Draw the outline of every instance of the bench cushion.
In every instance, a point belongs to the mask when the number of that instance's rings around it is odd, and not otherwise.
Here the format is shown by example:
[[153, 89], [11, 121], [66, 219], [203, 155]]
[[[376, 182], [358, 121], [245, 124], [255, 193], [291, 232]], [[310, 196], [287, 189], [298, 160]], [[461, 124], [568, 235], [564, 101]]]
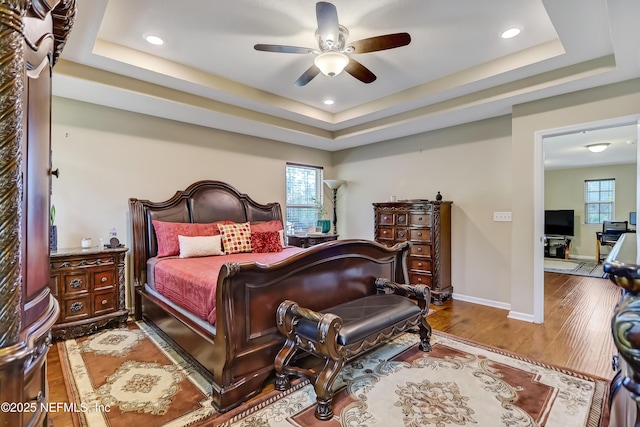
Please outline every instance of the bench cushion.
[[[338, 345], [347, 346], [356, 343], [374, 335], [391, 326], [419, 316], [421, 312], [420, 308], [411, 300], [403, 296], [392, 294], [377, 294], [370, 295], [323, 310], [322, 313], [331, 313], [340, 317], [344, 323], [337, 337]], [[317, 328], [315, 322], [302, 318], [297, 325], [297, 334], [308, 339], [317, 339]]]

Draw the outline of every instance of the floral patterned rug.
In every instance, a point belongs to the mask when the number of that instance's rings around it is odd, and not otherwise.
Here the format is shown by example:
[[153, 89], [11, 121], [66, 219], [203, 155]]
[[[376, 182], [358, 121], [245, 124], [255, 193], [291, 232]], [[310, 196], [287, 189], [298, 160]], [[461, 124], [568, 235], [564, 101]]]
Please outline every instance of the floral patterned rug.
[[527, 426], [566, 427], [606, 426], [608, 419], [607, 402], [609, 381], [539, 363], [493, 348], [434, 331], [432, 353], [423, 353], [417, 347], [417, 334], [408, 333], [345, 366], [334, 384], [334, 419], [322, 423], [314, 418], [315, 393], [308, 381], [294, 381], [292, 388], [285, 392], [272, 391], [225, 414], [220, 414], [211, 406], [207, 376], [198, 371], [149, 326], [139, 323], [124, 329], [109, 330], [75, 340], [58, 343], [71, 402], [76, 402], [79, 409], [76, 419], [78, 425], [91, 427], [145, 426], [277, 427], [304, 426], [434, 426], [523, 427]]
[[74, 425], [93, 427], [137, 426], [142, 427], [199, 425], [219, 415], [211, 403], [210, 393], [211, 387], [208, 378], [187, 361], [153, 329], [143, 323], [137, 323], [125, 328], [107, 330], [85, 337], [57, 343], [70, 402], [75, 402]]
[[461, 340], [449, 335], [434, 332], [432, 353], [423, 353], [417, 347], [417, 335], [404, 334], [392, 342], [344, 367], [335, 383], [333, 404], [334, 418], [321, 423], [314, 418], [315, 398], [313, 387], [306, 382], [286, 393], [274, 393], [261, 404], [255, 404], [223, 423], [213, 424], [220, 427], [333, 426], [428, 426], [531, 427], [535, 426], [558, 427], [584, 427], [608, 425], [608, 413], [606, 409], [609, 381], [542, 364], [492, 348]]

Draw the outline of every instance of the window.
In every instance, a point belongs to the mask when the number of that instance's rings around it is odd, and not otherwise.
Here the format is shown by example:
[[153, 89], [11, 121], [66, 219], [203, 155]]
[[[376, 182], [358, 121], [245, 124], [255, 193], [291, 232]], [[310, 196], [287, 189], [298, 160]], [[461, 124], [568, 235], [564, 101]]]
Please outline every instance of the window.
[[316, 226], [318, 217], [318, 213], [322, 211], [322, 203], [323, 197], [322, 193], [323, 171], [321, 167], [293, 164], [287, 164], [286, 169], [286, 229], [288, 233], [302, 232], [306, 231], [307, 227]]
[[615, 183], [615, 179], [605, 179], [601, 180], [585, 180], [585, 224], [601, 224], [605, 221], [611, 221], [614, 217], [614, 205]]

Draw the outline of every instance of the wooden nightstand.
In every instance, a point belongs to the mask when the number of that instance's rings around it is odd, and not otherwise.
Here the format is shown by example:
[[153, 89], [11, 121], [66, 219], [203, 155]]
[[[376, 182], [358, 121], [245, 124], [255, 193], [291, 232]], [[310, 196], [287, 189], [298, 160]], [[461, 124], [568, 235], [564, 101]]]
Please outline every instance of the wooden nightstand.
[[49, 286], [53, 295], [59, 303], [61, 312], [58, 320], [51, 330], [54, 339], [67, 339], [92, 333], [103, 327], [117, 324], [122, 326], [127, 322], [128, 312], [125, 306], [125, 256], [128, 249], [124, 247], [102, 250], [96, 247], [87, 249], [74, 248], [52, 251], [50, 257], [50, 281]]
[[288, 245], [296, 246], [306, 248], [322, 243], [337, 240], [338, 235], [334, 234], [321, 234], [317, 235], [287, 235], [287, 239]]

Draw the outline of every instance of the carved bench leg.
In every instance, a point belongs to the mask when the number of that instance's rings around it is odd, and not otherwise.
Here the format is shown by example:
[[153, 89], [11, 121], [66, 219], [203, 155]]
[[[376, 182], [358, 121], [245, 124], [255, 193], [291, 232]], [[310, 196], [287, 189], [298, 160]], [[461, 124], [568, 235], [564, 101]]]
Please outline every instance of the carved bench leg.
[[419, 346], [420, 350], [424, 352], [429, 352], [433, 349], [430, 343], [430, 339], [432, 334], [432, 329], [425, 316], [421, 317], [421, 323], [419, 326], [420, 343]]
[[336, 360], [326, 359], [324, 367], [317, 377], [315, 385], [315, 389], [317, 406], [315, 412], [315, 417], [320, 420], [330, 420], [333, 416], [332, 404], [333, 392], [332, 387], [337, 376], [345, 363], [345, 359], [344, 356]]
[[283, 347], [279, 352], [274, 360], [274, 364], [276, 375], [274, 387], [277, 390], [282, 391], [287, 390], [290, 386], [290, 377], [285, 371], [290, 362], [297, 351], [297, 346], [291, 339], [287, 339]]

